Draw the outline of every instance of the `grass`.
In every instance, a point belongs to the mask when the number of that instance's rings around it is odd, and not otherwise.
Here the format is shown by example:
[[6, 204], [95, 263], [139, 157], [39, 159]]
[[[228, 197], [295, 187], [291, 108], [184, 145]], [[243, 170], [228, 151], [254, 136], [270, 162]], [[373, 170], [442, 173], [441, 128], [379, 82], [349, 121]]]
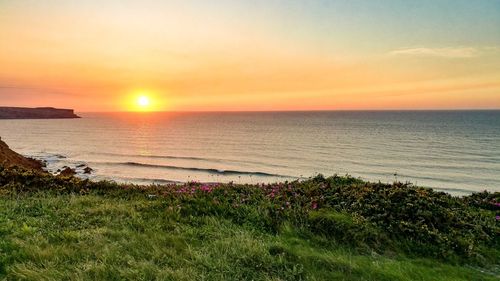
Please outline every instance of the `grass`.
[[[48, 181], [57, 181], [49, 188], [39, 188], [40, 180], [38, 176], [26, 175], [9, 179], [11, 172], [0, 174], [0, 279], [11, 280], [499, 280], [498, 253], [479, 250], [473, 257], [459, 251], [450, 258], [436, 256], [431, 252], [427, 255], [405, 250], [410, 240], [400, 241], [373, 223], [368, 222], [369, 216], [360, 212], [339, 211], [328, 205], [334, 199], [328, 199], [324, 202], [307, 202], [296, 208], [299, 203], [286, 199], [290, 207], [275, 206], [281, 193], [273, 186], [255, 189], [248, 186], [226, 186], [208, 187], [200, 184], [172, 187], [150, 187], [122, 186], [109, 183], [84, 183], [74, 179], [58, 179], [50, 177]], [[490, 195], [468, 198], [467, 204], [474, 207]], [[298, 192], [319, 183], [295, 183]], [[57, 186], [69, 187], [74, 184], [85, 186], [80, 189], [60, 190]], [[490, 209], [477, 209], [480, 213], [490, 217]], [[197, 190], [191, 193], [192, 186], [197, 186]], [[490, 243], [497, 243], [495, 236]], [[472, 258], [480, 254], [482, 259]], [[480, 248], [487, 244], [477, 243]]]

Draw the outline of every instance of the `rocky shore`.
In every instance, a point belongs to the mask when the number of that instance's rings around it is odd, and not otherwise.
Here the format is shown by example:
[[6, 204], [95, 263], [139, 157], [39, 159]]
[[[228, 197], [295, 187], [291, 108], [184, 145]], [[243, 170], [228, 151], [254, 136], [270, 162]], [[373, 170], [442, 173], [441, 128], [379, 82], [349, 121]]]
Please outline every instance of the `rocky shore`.
[[8, 168], [17, 167], [28, 170], [32, 170], [38, 172], [47, 173], [51, 173], [52, 175], [56, 175], [65, 177], [69, 177], [77, 175], [89, 175], [93, 173], [94, 169], [90, 168], [85, 164], [79, 164], [75, 166], [70, 167], [68, 166], [64, 166], [54, 171], [47, 169], [47, 162], [44, 160], [36, 159], [23, 156], [12, 150], [9, 147], [6, 143], [2, 141], [0, 136], [0, 167]]
[[10, 149], [6, 143], [0, 139], [0, 165], [6, 167], [11, 167], [16, 166], [21, 168], [43, 172], [44, 164], [40, 161], [33, 159], [25, 157], [17, 153]]

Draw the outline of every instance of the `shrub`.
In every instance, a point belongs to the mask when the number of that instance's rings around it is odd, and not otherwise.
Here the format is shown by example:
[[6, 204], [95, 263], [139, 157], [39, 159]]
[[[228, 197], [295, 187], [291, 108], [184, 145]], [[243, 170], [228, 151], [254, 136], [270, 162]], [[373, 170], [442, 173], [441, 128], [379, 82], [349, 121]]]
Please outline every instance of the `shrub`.
[[339, 243], [348, 244], [357, 248], [365, 250], [372, 249], [382, 249], [388, 246], [387, 238], [385, 234], [361, 217], [351, 214], [323, 209], [325, 210], [313, 211], [309, 214], [310, 229], [314, 233], [319, 234], [332, 239]]
[[142, 186], [118, 184], [106, 181], [96, 182], [70, 177], [60, 177], [17, 169], [5, 169], [0, 166], [0, 195], [17, 195], [25, 193], [40, 192], [55, 194], [70, 193], [84, 196], [90, 193], [106, 196], [124, 197], [143, 196], [164, 202], [159, 207], [175, 212], [178, 219], [195, 224], [201, 222], [203, 217], [214, 216], [226, 218], [237, 224], [273, 233], [279, 232], [284, 224], [289, 224], [305, 233], [330, 239], [362, 250], [371, 249], [383, 252], [389, 250], [416, 256], [433, 257], [449, 260], [487, 262], [498, 260], [500, 256], [500, 222], [494, 218], [499, 206], [500, 194], [484, 192], [462, 197], [454, 197], [445, 193], [402, 183], [385, 184], [364, 182], [349, 176], [334, 176], [326, 178], [320, 175], [308, 180], [267, 184], [246, 185], [222, 184], [205, 184], [194, 182], [178, 184]]

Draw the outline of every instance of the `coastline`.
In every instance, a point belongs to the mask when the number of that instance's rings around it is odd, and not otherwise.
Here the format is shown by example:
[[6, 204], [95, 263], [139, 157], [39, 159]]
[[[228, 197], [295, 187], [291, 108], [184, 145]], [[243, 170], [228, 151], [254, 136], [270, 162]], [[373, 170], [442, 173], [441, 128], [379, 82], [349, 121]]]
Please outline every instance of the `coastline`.
[[[15, 155], [16, 160], [9, 166], [21, 164], [21, 167], [27, 168], [49, 173], [53, 175], [57, 175], [64, 171], [66, 175], [70, 174], [84, 180], [86, 179], [98, 181], [105, 180], [115, 181], [119, 184], [153, 185], [170, 184], [184, 184], [191, 181], [195, 181], [207, 184], [222, 183], [228, 183], [232, 180], [221, 181], [217, 181], [215, 176], [233, 174], [245, 174], [248, 178], [246, 182], [239, 177], [231, 182], [246, 184], [267, 183], [301, 180], [306, 180], [311, 177], [300, 176], [296, 177], [258, 172], [247, 172], [209, 168], [204, 169], [196, 168], [159, 165], [151, 165], [132, 162], [114, 163], [118, 165], [125, 165], [151, 167], [179, 170], [183, 170], [187, 172], [194, 171], [202, 171], [214, 174], [214, 179], [205, 181], [187, 177], [185, 180], [180, 180], [164, 178], [117, 178], [109, 175], [95, 174], [100, 172], [86, 161], [67, 161], [67, 156], [60, 153], [39, 154], [21, 155], [11, 150], [0, 138], [0, 153], [8, 150], [10, 155]], [[466, 189], [452, 188], [444, 186], [424, 186], [435, 190], [448, 193], [454, 196], [466, 196], [483, 191], [496, 192], [486, 188], [480, 191], [476, 190]], [[259, 175], [274, 176], [273, 180], [259, 181]], [[3, 161], [0, 154], [0, 163]], [[392, 181], [386, 181], [387, 185]], [[344, 176], [351, 176], [348, 173]], [[395, 177], [393, 181], [398, 181]], [[370, 180], [359, 178], [366, 181]]]
[[[68, 161], [67, 157], [59, 153], [50, 153], [45, 155], [39, 154], [32, 154], [24, 155], [26, 158], [35, 160], [42, 163], [44, 171], [51, 173], [53, 175], [58, 175], [62, 170], [69, 169], [73, 170], [72, 174], [81, 179], [87, 179], [97, 181], [105, 180], [110, 181], [114, 181], [119, 184], [151, 185], [160, 184], [168, 184], [172, 183], [181, 184], [191, 181], [195, 181], [207, 184], [234, 182], [244, 184], [268, 183], [285, 181], [306, 180], [314, 176], [319, 173], [316, 173], [310, 176], [291, 176], [248, 171], [238, 171], [209, 168], [198, 168], [178, 166], [162, 165], [154, 165], [131, 162], [118, 162], [110, 164], [127, 167], [132, 166], [153, 168], [180, 170], [188, 172], [193, 171], [197, 172], [202, 171], [213, 175], [213, 179], [209, 180], [200, 180], [195, 177], [187, 176], [184, 180], [164, 178], [156, 178], [118, 177], [115, 175], [99, 174], [99, 169], [85, 161], [77, 160]], [[498, 192], [487, 187], [480, 190], [441, 186], [435, 186], [417, 185], [420, 186], [447, 193], [454, 196], [466, 196], [484, 191], [492, 192], [493, 193]], [[368, 179], [346, 173], [344, 176], [352, 176], [366, 181], [375, 182], [379, 181], [388, 184], [398, 180], [396, 176], [391, 180], [382, 181], [381, 179]], [[218, 176], [231, 175], [236, 175], [241, 174], [241, 177], [233, 180], [217, 181]], [[272, 180], [263, 180], [259, 181], [261, 175], [274, 176]], [[93, 171], [89, 173], [84, 171], [88, 166]], [[105, 164], [97, 162], [94, 165]], [[405, 182], [415, 184], [408, 181], [403, 181]]]
[[[212, 180], [200, 180], [193, 177], [187, 178], [183, 180], [164, 178], [139, 178], [135, 177], [127, 178], [117, 178], [116, 176], [99, 174], [99, 169], [85, 161], [76, 160], [69, 163], [65, 161], [57, 163], [68, 158], [60, 153], [51, 153], [47, 155], [36, 154], [24, 155], [25, 157], [34, 159], [42, 162], [44, 166], [44, 170], [56, 176], [62, 170], [68, 168], [73, 170], [75, 176], [81, 179], [88, 179], [98, 181], [103, 180], [114, 181], [120, 184], [150, 185], [163, 184], [168, 184], [172, 183], [181, 184], [191, 181], [195, 181], [207, 184], [222, 183], [229, 183], [231, 180], [222, 181]], [[274, 180], [259, 181], [259, 177], [253, 177], [247, 174], [254, 172], [244, 172], [247, 178], [232, 180], [233, 182], [245, 184], [268, 183], [286, 181], [305, 180], [315, 176], [315, 174], [308, 177], [304, 176], [297, 176], [275, 175]], [[497, 192], [486, 187], [481, 190], [477, 190], [461, 188], [441, 186], [434, 186], [418, 185], [420, 186], [447, 193], [454, 196], [467, 196], [479, 192], [486, 191], [494, 193]], [[167, 166], [159, 166], [159, 168], [192, 171], [200, 171], [200, 169], [187, 167]], [[391, 181], [385, 181], [374, 179], [368, 179], [348, 174], [344, 174], [344, 176], [352, 176], [367, 181], [375, 182], [378, 181], [388, 184], [398, 180], [395, 178]], [[227, 170], [219, 170], [211, 168], [201, 169], [204, 171], [213, 172], [214, 178], [218, 175], [224, 175]], [[84, 168], [88, 167], [92, 169], [92, 173], [85, 173]], [[127, 166], [128, 162], [114, 164]], [[131, 166], [138, 166], [134, 163], [131, 163]]]

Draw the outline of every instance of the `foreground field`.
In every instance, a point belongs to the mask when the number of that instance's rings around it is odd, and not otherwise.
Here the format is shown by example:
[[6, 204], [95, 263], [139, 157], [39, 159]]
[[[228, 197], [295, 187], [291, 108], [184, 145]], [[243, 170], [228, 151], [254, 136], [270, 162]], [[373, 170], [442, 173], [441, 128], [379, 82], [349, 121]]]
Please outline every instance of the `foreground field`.
[[314, 178], [308, 181], [267, 185], [207, 185], [192, 183], [180, 186], [126, 186], [103, 182], [97, 183], [0, 168], [0, 279], [13, 280], [316, 280], [499, 280], [500, 226], [494, 217], [500, 195], [485, 193], [459, 198], [404, 184], [385, 185], [365, 183], [349, 177]]

